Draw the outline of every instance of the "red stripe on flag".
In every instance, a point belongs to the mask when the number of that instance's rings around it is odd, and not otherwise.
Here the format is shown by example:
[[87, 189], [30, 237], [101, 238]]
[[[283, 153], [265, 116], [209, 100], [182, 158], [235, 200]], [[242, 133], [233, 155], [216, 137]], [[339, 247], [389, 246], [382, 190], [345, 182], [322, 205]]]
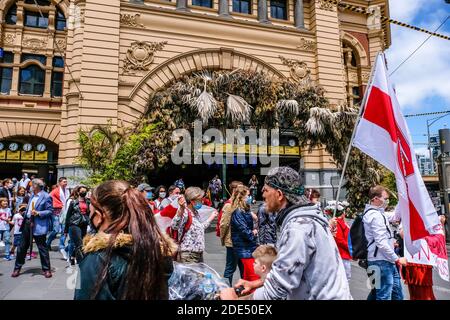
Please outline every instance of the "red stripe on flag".
[[409, 197], [409, 193], [408, 195], [409, 208], [410, 218], [410, 230], [411, 240], [414, 241], [425, 237], [430, 236], [430, 233], [426, 230], [422, 219], [420, 215]]
[[[405, 181], [408, 189], [406, 177], [415, 173], [414, 168], [411, 149], [407, 139], [404, 136], [395, 119], [392, 102], [390, 96], [378, 88], [373, 86], [367, 102], [367, 106], [362, 117], [388, 132], [394, 144], [397, 144], [397, 159], [399, 168], [402, 170]], [[413, 241], [430, 235], [426, 229], [422, 218], [409, 197], [409, 189], [408, 192], [408, 196], [410, 223], [410, 230], [411, 238]]]

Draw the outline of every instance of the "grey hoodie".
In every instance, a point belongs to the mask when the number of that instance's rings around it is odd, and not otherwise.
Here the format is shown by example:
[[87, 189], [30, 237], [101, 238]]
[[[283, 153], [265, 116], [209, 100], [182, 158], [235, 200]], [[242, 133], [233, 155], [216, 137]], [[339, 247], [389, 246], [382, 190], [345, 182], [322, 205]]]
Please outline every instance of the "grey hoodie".
[[320, 208], [316, 205], [297, 208], [287, 214], [281, 226], [281, 235], [277, 243], [278, 255], [262, 287], [254, 292], [254, 300], [278, 300], [282, 299], [295, 300], [352, 300], [343, 264], [334, 239], [329, 229], [327, 220], [321, 213]]

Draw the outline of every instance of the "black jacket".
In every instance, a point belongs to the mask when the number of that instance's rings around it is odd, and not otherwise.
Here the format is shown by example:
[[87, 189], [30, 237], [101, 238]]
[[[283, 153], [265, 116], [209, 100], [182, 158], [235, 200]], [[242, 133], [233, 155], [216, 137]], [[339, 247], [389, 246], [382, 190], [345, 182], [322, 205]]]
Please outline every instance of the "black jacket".
[[[131, 236], [127, 234], [121, 234], [117, 237], [109, 266], [108, 265], [107, 277], [96, 296], [92, 298], [92, 294], [95, 288], [99, 274], [105, 262], [106, 256], [105, 250], [108, 245], [110, 235], [103, 233], [99, 233], [93, 236], [89, 235], [85, 237], [83, 251], [87, 254], [79, 265], [80, 271], [77, 281], [77, 287], [74, 298], [76, 300], [88, 300], [92, 299], [99, 300], [117, 300], [121, 299], [125, 289], [124, 284], [128, 266], [132, 253], [131, 243], [132, 244]], [[173, 271], [172, 257], [166, 257], [164, 261], [166, 272], [166, 277], [167, 283]], [[166, 299], [168, 299], [168, 287], [164, 288]], [[176, 245], [171, 250], [176, 250]]]
[[87, 209], [86, 214], [82, 215], [80, 207], [78, 198], [70, 203], [67, 213], [64, 233], [68, 233], [68, 230], [70, 226], [77, 226], [81, 228], [84, 228], [88, 226], [89, 222], [89, 218], [90, 214], [89, 210], [90, 202], [87, 198], [85, 201], [86, 201]]

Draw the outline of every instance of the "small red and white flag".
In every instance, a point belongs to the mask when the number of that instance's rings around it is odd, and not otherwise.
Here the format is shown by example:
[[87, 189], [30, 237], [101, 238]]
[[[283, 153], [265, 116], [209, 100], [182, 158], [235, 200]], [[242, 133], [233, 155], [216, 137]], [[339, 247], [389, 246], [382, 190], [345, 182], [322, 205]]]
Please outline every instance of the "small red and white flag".
[[441, 245], [435, 255], [439, 256], [447, 262], [447, 254], [445, 244], [445, 238], [442, 234], [442, 226], [419, 171], [411, 137], [394, 90], [388, 78], [385, 60], [383, 54], [378, 54], [374, 68], [372, 80], [367, 89], [366, 97], [362, 115], [357, 127], [353, 145], [380, 163], [395, 174], [399, 201], [397, 209], [400, 212], [403, 226], [405, 246], [408, 252], [412, 255], [419, 253], [424, 242], [419, 240], [432, 236], [442, 238], [439, 242], [443, 242], [443, 250]]

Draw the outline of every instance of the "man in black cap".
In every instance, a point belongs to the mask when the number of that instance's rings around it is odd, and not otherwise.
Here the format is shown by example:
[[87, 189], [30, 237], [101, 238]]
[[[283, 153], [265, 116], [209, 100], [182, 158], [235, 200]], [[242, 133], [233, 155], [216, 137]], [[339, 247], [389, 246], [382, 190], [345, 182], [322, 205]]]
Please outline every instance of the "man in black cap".
[[[277, 244], [278, 255], [272, 266], [271, 270], [264, 281], [258, 280], [252, 282], [241, 280], [236, 284], [235, 288], [244, 287], [242, 295], [257, 290], [246, 299], [263, 300], [345, 300], [352, 299], [343, 263], [325, 217], [321, 213], [318, 205], [310, 203], [304, 194], [304, 189], [299, 173], [288, 167], [279, 167], [269, 171], [262, 190], [267, 212], [276, 212], [276, 223], [281, 230], [281, 234]], [[221, 300], [238, 299], [233, 288], [229, 288], [221, 291]]]

